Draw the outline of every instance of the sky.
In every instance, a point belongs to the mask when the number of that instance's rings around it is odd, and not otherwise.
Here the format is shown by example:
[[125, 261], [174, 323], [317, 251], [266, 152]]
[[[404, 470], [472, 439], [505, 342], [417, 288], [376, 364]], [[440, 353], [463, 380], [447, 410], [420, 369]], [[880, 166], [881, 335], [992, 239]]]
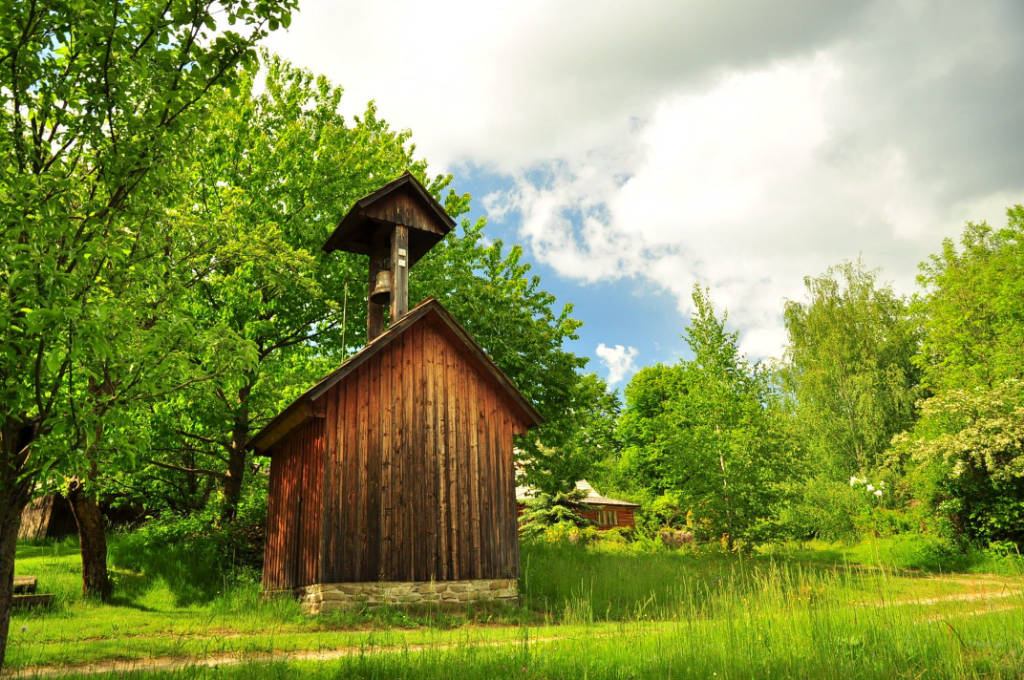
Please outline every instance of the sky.
[[455, 190], [474, 195], [474, 216], [488, 216], [487, 236], [521, 244], [547, 288], [585, 324], [569, 349], [592, 359], [589, 367], [620, 388], [639, 367], [688, 356], [682, 334], [689, 321], [693, 284], [706, 285], [751, 359], [780, 356], [787, 340], [781, 314], [786, 300], [803, 300], [804, 280], [846, 259], [862, 258], [901, 294], [915, 293], [917, 265], [971, 221], [1003, 225], [1006, 207], [1024, 202], [1024, 6], [1017, 0], [979, 2], [896, 0], [877, 2], [655, 0], [366, 1], [304, 0], [290, 27], [265, 41], [269, 49], [345, 88], [342, 112], [358, 115], [372, 99], [392, 128], [412, 130], [418, 154], [430, 161], [432, 173], [453, 173]]

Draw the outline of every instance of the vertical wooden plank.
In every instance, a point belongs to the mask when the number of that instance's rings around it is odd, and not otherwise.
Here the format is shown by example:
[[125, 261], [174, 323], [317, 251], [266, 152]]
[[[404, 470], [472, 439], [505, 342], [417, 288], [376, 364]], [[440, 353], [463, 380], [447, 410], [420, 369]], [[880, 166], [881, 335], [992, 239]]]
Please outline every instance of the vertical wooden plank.
[[500, 521], [503, 528], [504, 539], [501, 547], [503, 554], [503, 578], [511, 578], [513, 573], [517, 571], [518, 557], [517, 523], [516, 512], [514, 470], [512, 458], [513, 440], [513, 433], [516, 426], [513, 421], [514, 417], [509, 411], [507, 406], [502, 406], [503, 426], [502, 435], [498, 443], [499, 447], [496, 458], [502, 472], [501, 487], [503, 500]]
[[415, 438], [418, 429], [415, 424], [413, 387], [414, 383], [413, 368], [414, 348], [411, 334], [407, 332], [402, 335], [403, 347], [402, 380], [403, 396], [403, 423], [406, 430], [404, 441], [406, 445], [403, 454], [403, 538], [403, 580], [415, 580], [415, 559], [421, 537], [416, 534], [417, 519], [416, 496], [416, 489], [419, 485], [415, 477], [414, 458], [416, 454], [415, 447]]
[[428, 533], [427, 522], [429, 513], [425, 500], [425, 492], [427, 485], [425, 468], [424, 441], [425, 437], [424, 400], [425, 391], [421, 383], [424, 368], [423, 343], [423, 324], [417, 324], [407, 330], [405, 334], [411, 343], [412, 349], [409, 367], [411, 388], [413, 441], [411, 460], [413, 496], [412, 531], [415, 541], [412, 569], [412, 580], [419, 581], [428, 580], [427, 557]]
[[298, 548], [300, 524], [298, 518], [301, 508], [301, 487], [303, 472], [302, 462], [297, 453], [294, 446], [294, 440], [289, 440], [287, 447], [291, 470], [288, 480], [288, 494], [290, 500], [288, 510], [288, 543], [286, 547], [287, 565], [287, 588], [298, 586], [297, 564], [298, 558]]
[[365, 504], [366, 540], [363, 547], [364, 561], [363, 580], [376, 580], [379, 575], [380, 535], [380, 494], [381, 422], [380, 379], [381, 361], [378, 353], [367, 361], [370, 378], [370, 385], [368, 414], [369, 428], [365, 476], [366, 482], [362, 493]]
[[292, 571], [294, 556], [294, 549], [293, 545], [296, 538], [295, 532], [297, 528], [293, 520], [296, 503], [294, 495], [295, 477], [301, 475], [301, 468], [291, 460], [291, 450], [286, 441], [281, 447], [281, 452], [288, 463], [288, 470], [283, 480], [284, 490], [284, 504], [282, 520], [283, 529], [282, 542], [282, 576], [283, 588], [295, 587], [294, 576]]
[[357, 454], [358, 458], [355, 482], [356, 491], [355, 496], [356, 528], [356, 580], [360, 581], [366, 579], [365, 568], [365, 547], [367, 542], [366, 529], [365, 506], [364, 499], [367, 491], [366, 486], [366, 468], [369, 426], [369, 389], [370, 385], [368, 363], [363, 363], [357, 370], [358, 399]]
[[351, 374], [345, 381], [345, 423], [344, 427], [345, 443], [344, 486], [343, 511], [344, 517], [343, 525], [345, 553], [345, 572], [343, 581], [357, 581], [357, 552], [356, 547], [357, 519], [355, 511], [356, 499], [356, 481], [358, 466], [358, 390], [357, 377]]
[[433, 337], [435, 411], [437, 423], [435, 437], [435, 446], [438, 464], [439, 522], [442, 579], [452, 579], [452, 551], [450, 534], [449, 493], [449, 460], [447, 444], [447, 409], [444, 356], [444, 340], [434, 328]]
[[[490, 418], [490, 410], [492, 406], [492, 394], [488, 385], [480, 380], [477, 411], [482, 411], [486, 415], [483, 419], [485, 427], [480, 429], [479, 434], [480, 438], [478, 462], [481, 494], [482, 553], [481, 564], [481, 578], [494, 578], [493, 573], [496, 567], [493, 547], [496, 529], [491, 512], [493, 508], [493, 501], [500, 491], [495, 487], [491, 474], [490, 458], [493, 452], [494, 425]], [[471, 375], [476, 375], [475, 370], [470, 368]]]
[[514, 518], [515, 505], [514, 498], [514, 486], [510, 476], [511, 466], [509, 458], [511, 449], [511, 428], [508, 407], [495, 394], [497, 411], [501, 421], [501, 427], [496, 434], [492, 456], [496, 474], [496, 490], [494, 520], [499, 529], [500, 543], [496, 544], [496, 550], [500, 557], [500, 567], [497, 578], [507, 578], [511, 567], [511, 557], [512, 545], [516, 540]]
[[462, 549], [464, 537], [462, 520], [463, 516], [462, 494], [463, 486], [457, 435], [458, 427], [457, 410], [456, 375], [457, 371], [454, 355], [455, 349], [446, 341], [444, 349], [444, 375], [447, 413], [446, 422], [446, 456], [449, 467], [449, 512], [450, 538], [453, 580], [468, 578], [464, 566], [466, 556]]
[[394, 420], [393, 433], [395, 440], [392, 465], [393, 473], [393, 506], [391, 552], [389, 556], [389, 580], [401, 580], [401, 568], [405, 548], [404, 519], [405, 508], [404, 493], [404, 465], [407, 446], [406, 439], [407, 433], [404, 404], [404, 392], [402, 388], [402, 375], [404, 364], [404, 340], [400, 337], [392, 341], [390, 345], [393, 349], [394, 363], [392, 370], [392, 396], [394, 404]]
[[298, 485], [297, 490], [299, 501], [298, 511], [296, 520], [298, 529], [297, 533], [296, 566], [296, 585], [304, 585], [307, 560], [306, 554], [308, 542], [309, 523], [306, 519], [310, 500], [306, 489], [308, 481], [308, 458], [305, 443], [305, 431], [301, 430], [290, 438], [293, 443], [296, 459], [302, 471], [298, 477]]
[[481, 493], [482, 485], [482, 471], [481, 459], [487, 449], [486, 437], [482, 439], [479, 427], [479, 416], [481, 400], [486, 396], [486, 386], [477, 384], [475, 371], [463, 361], [460, 365], [460, 380], [466, 381], [463, 391], [465, 396], [467, 416], [466, 427], [469, 438], [469, 452], [471, 471], [471, 525], [474, 547], [474, 578], [485, 578], [487, 555], [482, 528], [486, 516], [487, 492]]
[[458, 367], [457, 378], [457, 417], [459, 424], [460, 465], [465, 463], [466, 475], [466, 489], [462, 492], [466, 503], [464, 515], [467, 538], [466, 550], [470, 556], [470, 578], [479, 578], [480, 570], [479, 503], [479, 471], [476, 456], [478, 443], [474, 439], [467, 383], [467, 366], [464, 358], [460, 352], [457, 356]]
[[440, 469], [437, 452], [437, 416], [436, 371], [436, 342], [432, 325], [423, 324], [423, 342], [421, 350], [424, 356], [423, 364], [425, 387], [425, 437], [423, 454], [426, 462], [427, 501], [429, 541], [429, 568], [428, 578], [435, 580], [443, 580], [445, 571], [442, 564], [441, 506]]
[[386, 579], [390, 574], [390, 558], [392, 550], [394, 504], [393, 495], [393, 464], [395, 441], [393, 433], [394, 423], [393, 375], [394, 371], [394, 350], [393, 344], [381, 351], [380, 403], [381, 407], [381, 504], [380, 512], [381, 546], [378, 561], [378, 580], [383, 574]]
[[331, 542], [333, 533], [324, 529], [332, 525], [333, 513], [332, 496], [336, 477], [332, 474], [333, 466], [333, 432], [330, 425], [333, 418], [331, 410], [331, 400], [336, 391], [332, 389], [321, 398], [324, 410], [323, 429], [322, 493], [320, 498], [321, 506], [321, 522], [319, 535], [320, 551], [319, 571], [317, 575], [317, 583], [328, 582], [328, 576], [333, 564], [333, 558]]
[[280, 455], [276, 460], [272, 457], [270, 464], [270, 477], [268, 497], [268, 503], [267, 534], [265, 552], [263, 576], [263, 590], [270, 590], [281, 589], [278, 571], [278, 549], [277, 545], [280, 535], [279, 520], [281, 501], [281, 487], [282, 467]]
[[502, 570], [500, 548], [504, 539], [495, 510], [496, 503], [504, 497], [498, 476], [494, 458], [496, 453], [494, 421], [489, 418], [496, 406], [493, 390], [480, 378], [480, 397], [477, 408], [488, 415], [484, 419], [487, 427], [481, 431], [486, 438], [480, 447], [481, 488], [485, 497], [483, 501], [484, 549], [483, 578], [499, 578]]
[[309, 574], [310, 582], [315, 583], [321, 582], [323, 553], [322, 549], [325, 471], [325, 459], [326, 455], [324, 418], [318, 417], [313, 421], [315, 433], [315, 454], [313, 458], [313, 477], [315, 481], [314, 498], [316, 502], [310, 504], [314, 511], [314, 521], [315, 529], [312, 542], [312, 550], [314, 557], [314, 563]]

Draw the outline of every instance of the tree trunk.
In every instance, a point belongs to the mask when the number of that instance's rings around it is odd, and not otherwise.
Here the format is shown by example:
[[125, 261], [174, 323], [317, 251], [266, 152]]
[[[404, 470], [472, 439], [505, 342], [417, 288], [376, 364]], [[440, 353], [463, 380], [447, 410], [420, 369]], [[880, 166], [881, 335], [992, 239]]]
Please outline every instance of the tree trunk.
[[87, 597], [96, 597], [105, 602], [109, 600], [113, 590], [107, 571], [107, 548], [104, 521], [95, 497], [86, 491], [77, 477], [69, 482], [68, 491], [68, 499], [78, 526], [82, 564], [83, 584], [83, 595]]
[[228, 466], [226, 475], [223, 481], [224, 504], [222, 510], [222, 517], [226, 520], [233, 520], [236, 516], [239, 503], [241, 499], [242, 487], [245, 465], [245, 450], [232, 447], [228, 452]]
[[14, 567], [17, 538], [21, 522], [21, 514], [31, 498], [27, 487], [2, 498], [0, 509], [0, 671], [3, 667], [8, 638], [13, 594]]
[[223, 482], [224, 502], [222, 513], [223, 519], [230, 521], [236, 517], [237, 509], [241, 499], [243, 481], [246, 465], [246, 446], [248, 442], [249, 428], [249, 404], [248, 400], [251, 394], [253, 376], [248, 374], [249, 381], [239, 390], [238, 395], [239, 406], [235, 416], [230, 446], [228, 450], [228, 466], [226, 475]]
[[20, 428], [8, 421], [8, 425], [0, 433], [0, 670], [3, 669], [8, 638], [13, 597], [13, 582], [17, 540], [23, 511], [30, 501], [34, 485], [33, 480], [25, 477], [18, 479], [27, 458], [26, 451], [32, 437], [30, 428]]

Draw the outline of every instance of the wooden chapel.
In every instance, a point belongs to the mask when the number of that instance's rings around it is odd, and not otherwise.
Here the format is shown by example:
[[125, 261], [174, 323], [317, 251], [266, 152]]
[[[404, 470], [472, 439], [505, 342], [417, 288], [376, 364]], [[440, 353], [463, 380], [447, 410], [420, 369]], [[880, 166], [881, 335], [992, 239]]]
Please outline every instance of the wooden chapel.
[[[312, 613], [351, 605], [516, 597], [519, 556], [512, 438], [543, 422], [542, 417], [439, 301], [429, 298], [408, 310], [408, 270], [454, 228], [454, 221], [412, 175], [407, 173], [356, 202], [323, 247], [326, 252], [339, 250], [369, 255], [368, 344], [289, 406], [249, 441], [250, 449], [271, 460], [268, 517], [263, 583], [265, 592], [295, 591]], [[383, 328], [385, 306], [390, 307], [390, 327]]]

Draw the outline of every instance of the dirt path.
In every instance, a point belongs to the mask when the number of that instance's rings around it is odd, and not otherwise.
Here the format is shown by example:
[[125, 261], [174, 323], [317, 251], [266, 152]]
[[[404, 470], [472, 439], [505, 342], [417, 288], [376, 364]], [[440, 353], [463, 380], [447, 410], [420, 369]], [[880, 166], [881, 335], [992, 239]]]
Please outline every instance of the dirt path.
[[999, 599], [1024, 596], [1024, 586], [1019, 582], [1009, 581], [986, 575], [976, 579], [937, 577], [929, 580], [966, 585], [991, 586], [998, 587], [998, 590], [983, 590], [979, 592], [951, 594], [924, 598], [917, 598], [876, 602], [859, 602], [856, 606], [875, 607], [884, 607], [918, 605], [926, 606], [951, 602], [964, 601], [968, 602]]
[[[349, 646], [332, 649], [266, 653], [240, 652], [219, 653], [200, 658], [163, 657], [125, 661], [105, 661], [82, 665], [50, 666], [33, 666], [9, 673], [0, 673], [0, 679], [5, 680], [60, 677], [73, 673], [84, 675], [92, 675], [104, 673], [124, 673], [134, 671], [172, 671], [201, 667], [213, 668], [254, 663], [312, 661], [329, 661], [354, 656], [411, 653], [469, 647], [490, 648], [522, 644], [522, 639], [508, 640], [409, 645], [368, 648], [364, 646]], [[565, 635], [529, 639], [529, 644], [540, 644], [575, 639], [577, 637]], [[586, 636], [590, 638], [610, 637], [610, 632]]]
[[[224, 652], [201, 657], [159, 657], [147, 659], [103, 661], [89, 664], [56, 666], [32, 666], [12, 672], [0, 673], [0, 680], [59, 677], [72, 673], [87, 675], [136, 671], [175, 671], [190, 668], [233, 666], [251, 663], [312, 661], [324, 662], [353, 656], [416, 653], [428, 651], [442, 651], [462, 647], [494, 648], [522, 644], [521, 638], [510, 640], [385, 646], [378, 647], [348, 646], [329, 649], [266, 653], [246, 652]], [[1024, 586], [1019, 582], [1009, 581], [993, 576], [985, 575], [978, 579], [937, 577], [933, 580], [966, 585], [993, 586], [1000, 589], [914, 599], [856, 603], [855, 606], [880, 607], [941, 604], [946, 602], [995, 600], [1024, 596]], [[1024, 602], [960, 613], [959, 616], [974, 616], [1022, 608]], [[529, 638], [529, 644], [542, 644], [578, 638], [570, 635]], [[949, 618], [947, 614], [924, 617], [922, 622], [937, 623]], [[611, 637], [614, 633], [595, 633], [587, 639]], [[220, 634], [216, 637], [241, 637], [245, 634]]]

